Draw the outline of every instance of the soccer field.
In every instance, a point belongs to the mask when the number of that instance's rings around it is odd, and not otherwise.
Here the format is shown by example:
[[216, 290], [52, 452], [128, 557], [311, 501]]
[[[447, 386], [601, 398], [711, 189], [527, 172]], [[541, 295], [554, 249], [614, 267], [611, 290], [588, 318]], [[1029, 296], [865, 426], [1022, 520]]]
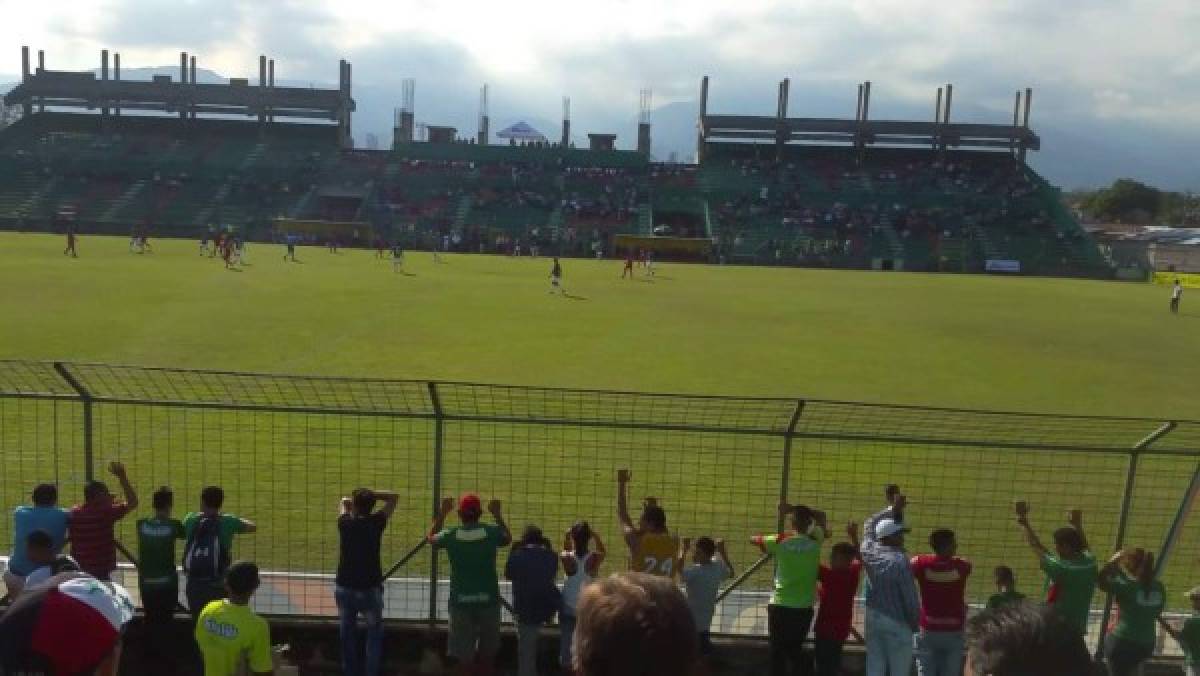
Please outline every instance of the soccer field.
[[[0, 234], [0, 358], [94, 361], [234, 370], [457, 380], [571, 387], [803, 397], [1080, 413], [1200, 419], [1196, 395], [1200, 372], [1200, 309], [1170, 316], [1162, 287], [1072, 280], [752, 268], [662, 264], [653, 278], [620, 279], [621, 262], [564, 260], [566, 298], [549, 294], [550, 260], [454, 255], [437, 264], [427, 252], [409, 252], [403, 275], [370, 252], [300, 248], [298, 263], [283, 262], [283, 247], [249, 244], [245, 268], [227, 272], [219, 260], [198, 256], [196, 242], [154, 241], [154, 254], [130, 254], [123, 238], [83, 237], [78, 260], [62, 256], [62, 237]], [[433, 425], [430, 420], [104, 405], [96, 408], [96, 459], [124, 459], [146, 502], [154, 485], [174, 485], [180, 510], [190, 509], [202, 484], [221, 483], [229, 492], [228, 509], [259, 521], [260, 533], [240, 542], [236, 551], [273, 569], [328, 573], [336, 562], [335, 499], [358, 484], [402, 490], [401, 510], [387, 540], [385, 557], [398, 558], [426, 528], [431, 501]], [[772, 528], [783, 466], [780, 437], [455, 421], [446, 425], [442, 493], [472, 490], [504, 499], [514, 528], [535, 520], [555, 538], [574, 518], [589, 518], [616, 549], [614, 469], [634, 468], [633, 496], [661, 495], [678, 533], [727, 537], [739, 568], [756, 558], [744, 536]], [[980, 572], [971, 583], [972, 599], [988, 593], [988, 567], [1003, 562], [1014, 566], [1032, 591], [1035, 568], [1007, 514], [1014, 497], [1034, 502], [1036, 524], [1046, 534], [1068, 507], [1084, 507], [1099, 554], [1111, 543], [1126, 469], [1126, 456], [897, 442], [798, 439], [789, 473], [792, 496], [829, 510], [837, 527], [878, 507], [884, 482], [899, 481], [912, 496], [915, 549], [932, 526], [954, 527]], [[0, 406], [0, 447], [8, 464], [0, 490], [5, 505], [23, 501], [32, 482], [57, 478], [71, 503], [82, 480], [78, 405], [14, 401]], [[1144, 458], [1129, 536], [1139, 546], [1157, 547], [1190, 473], [1188, 458]], [[280, 613], [328, 606], [328, 593], [282, 587], [278, 597], [293, 599]], [[1169, 583], [1182, 584], [1200, 542], [1186, 540]], [[421, 555], [401, 575], [427, 575], [430, 557]], [[59, 460], [51, 478], [40, 460], [52, 452]], [[752, 578], [748, 588], [764, 589], [769, 569]], [[130, 523], [118, 535], [132, 543]], [[3, 521], [0, 543], [12, 537]]]
[[1167, 291], [1151, 285], [1079, 280], [730, 267], [660, 264], [656, 277], [622, 281], [620, 261], [563, 260], [568, 299], [548, 294], [550, 259], [450, 255], [439, 265], [426, 252], [408, 252], [404, 275], [369, 251], [349, 250], [334, 255], [319, 247], [300, 247], [297, 264], [282, 261], [282, 247], [250, 243], [244, 269], [226, 272], [219, 259], [198, 256], [196, 241], [153, 240], [154, 254], [130, 254], [124, 238], [82, 237], [77, 260], [62, 256], [62, 237], [2, 233], [0, 237], [0, 358], [61, 359], [217, 369], [435, 379], [648, 391], [790, 396], [1036, 411], [1200, 418], [1200, 300], [1173, 317], [1167, 311]]

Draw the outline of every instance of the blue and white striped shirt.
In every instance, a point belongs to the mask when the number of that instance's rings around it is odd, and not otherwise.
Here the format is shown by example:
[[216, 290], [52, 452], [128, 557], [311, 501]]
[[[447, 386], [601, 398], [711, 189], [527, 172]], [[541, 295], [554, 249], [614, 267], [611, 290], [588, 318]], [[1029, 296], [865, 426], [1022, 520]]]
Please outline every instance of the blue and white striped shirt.
[[903, 548], [883, 545], [876, 536], [875, 529], [879, 521], [886, 518], [894, 518], [893, 509], [889, 507], [867, 519], [864, 524], [863, 541], [861, 548], [861, 556], [868, 579], [870, 591], [866, 598], [866, 606], [910, 627], [915, 631], [919, 628], [919, 603], [916, 586], [908, 557]]

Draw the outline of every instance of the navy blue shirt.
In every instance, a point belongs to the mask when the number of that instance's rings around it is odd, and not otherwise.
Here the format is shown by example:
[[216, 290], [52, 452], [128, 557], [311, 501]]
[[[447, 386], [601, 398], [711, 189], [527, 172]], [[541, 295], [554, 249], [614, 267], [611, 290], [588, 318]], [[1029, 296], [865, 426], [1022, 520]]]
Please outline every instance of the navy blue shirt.
[[544, 624], [553, 618], [561, 603], [561, 596], [555, 581], [557, 576], [559, 561], [558, 556], [549, 548], [538, 546], [513, 547], [505, 568], [505, 577], [511, 580], [515, 613], [520, 624]]

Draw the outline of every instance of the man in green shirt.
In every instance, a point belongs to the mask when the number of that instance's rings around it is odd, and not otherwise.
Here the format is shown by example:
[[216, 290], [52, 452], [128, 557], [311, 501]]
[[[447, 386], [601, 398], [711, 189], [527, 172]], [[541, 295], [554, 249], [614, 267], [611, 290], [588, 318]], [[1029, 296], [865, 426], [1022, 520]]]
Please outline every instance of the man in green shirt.
[[1040, 541], [1029, 523], [1027, 503], [1017, 502], [1016, 507], [1017, 521], [1023, 531], [1028, 544], [1038, 557], [1042, 569], [1047, 575], [1046, 603], [1078, 629], [1081, 635], [1086, 635], [1088, 621], [1098, 573], [1096, 560], [1089, 550], [1083, 531], [1081, 510], [1072, 510], [1068, 516], [1069, 526], [1054, 531], [1055, 554], [1051, 553]]
[[1193, 610], [1192, 616], [1186, 619], [1181, 629], [1177, 630], [1160, 616], [1158, 622], [1170, 636], [1179, 643], [1184, 652], [1186, 676], [1200, 676], [1200, 585], [1189, 591], [1186, 595], [1190, 600]]
[[770, 554], [776, 558], [775, 590], [768, 607], [768, 626], [771, 672], [773, 676], [800, 673], [806, 665], [802, 649], [814, 616], [813, 606], [820, 563], [820, 553], [826, 530], [824, 514], [802, 505], [792, 506], [785, 502], [780, 505], [780, 515], [788, 515], [790, 530], [776, 535], [758, 535], [750, 541], [765, 554]]
[[139, 588], [148, 635], [145, 642], [148, 653], [168, 659], [171, 652], [168, 646], [172, 643], [168, 635], [179, 594], [176, 566], [175, 541], [184, 538], [184, 529], [182, 523], [171, 516], [173, 505], [173, 492], [168, 486], [162, 486], [153, 495], [154, 517], [137, 520]]
[[494, 667], [494, 657], [498, 651], [501, 610], [496, 560], [498, 547], [508, 546], [512, 541], [511, 533], [503, 520], [500, 500], [490, 500], [488, 510], [495, 520], [495, 525], [481, 523], [482, 505], [480, 498], [474, 494], [465, 494], [460, 501], [457, 509], [462, 525], [443, 529], [445, 520], [455, 510], [453, 497], [444, 499], [428, 536], [431, 545], [447, 551], [451, 569], [450, 591], [448, 605], [450, 618], [448, 644], [448, 656], [457, 663], [457, 671], [461, 674], [491, 674]]
[[188, 513], [182, 521], [187, 543], [185, 547], [185, 559], [191, 559], [194, 551], [193, 545], [205, 535], [199, 531], [207, 530], [213, 521], [216, 525], [216, 543], [218, 551], [209, 553], [214, 560], [223, 562], [214, 570], [207, 566], [202, 573], [199, 566], [194, 566], [189, 571], [185, 591], [189, 609], [195, 621], [208, 602], [225, 597], [224, 575], [232, 559], [232, 548], [234, 536], [240, 534], [248, 534], [256, 532], [256, 525], [251, 521], [220, 511], [225, 497], [222, 487], [209, 485], [201, 491], [201, 511]]

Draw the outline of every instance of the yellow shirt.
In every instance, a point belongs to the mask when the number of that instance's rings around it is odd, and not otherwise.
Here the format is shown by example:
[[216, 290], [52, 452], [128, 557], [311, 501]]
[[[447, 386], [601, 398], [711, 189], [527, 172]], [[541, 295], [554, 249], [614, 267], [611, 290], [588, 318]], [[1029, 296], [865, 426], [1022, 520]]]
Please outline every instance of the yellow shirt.
[[246, 665], [249, 671], [259, 673], [273, 671], [273, 666], [268, 623], [246, 606], [234, 604], [227, 600], [209, 602], [200, 615], [194, 634], [203, 657], [205, 676], [235, 676], [242, 673], [242, 664]]
[[630, 570], [634, 572], [641, 572], [659, 576], [670, 577], [673, 572], [673, 566], [679, 551], [679, 538], [668, 534], [647, 533], [640, 536], [631, 556]]

